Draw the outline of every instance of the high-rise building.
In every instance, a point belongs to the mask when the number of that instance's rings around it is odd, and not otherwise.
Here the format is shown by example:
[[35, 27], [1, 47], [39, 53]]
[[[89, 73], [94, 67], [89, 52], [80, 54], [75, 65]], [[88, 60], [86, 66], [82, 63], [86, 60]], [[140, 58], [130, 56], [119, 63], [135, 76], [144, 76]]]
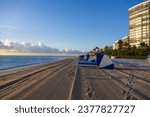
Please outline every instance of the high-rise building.
[[144, 42], [149, 45], [150, 45], [150, 0], [148, 0], [132, 7], [128, 10], [129, 12], [129, 42], [132, 47], [134, 45], [138, 47], [140, 44], [140, 43]]

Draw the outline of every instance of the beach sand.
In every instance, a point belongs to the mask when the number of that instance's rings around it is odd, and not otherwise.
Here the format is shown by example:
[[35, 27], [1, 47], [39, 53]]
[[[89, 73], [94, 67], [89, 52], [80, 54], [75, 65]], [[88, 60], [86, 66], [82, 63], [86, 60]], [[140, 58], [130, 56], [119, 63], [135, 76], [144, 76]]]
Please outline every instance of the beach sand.
[[56, 62], [48, 63], [50, 64], [39, 65], [31, 67], [15, 70], [8, 71], [0, 73], [0, 99], [32, 99], [36, 100], [57, 99], [69, 99], [71, 98], [72, 88], [74, 83], [76, 67], [77, 65], [77, 59], [75, 58], [70, 58], [62, 60]]
[[19, 100], [71, 100], [69, 99], [78, 100], [123, 100], [127, 98], [123, 94], [123, 90], [126, 90], [128, 81], [132, 75], [134, 77], [133, 90], [131, 93], [132, 99], [141, 99], [143, 100], [150, 99], [150, 68], [147, 64], [143, 64], [135, 67], [123, 64], [115, 64], [116, 69], [112, 70], [101, 69], [95, 66], [88, 66], [78, 65], [78, 61], [77, 58], [67, 58], [65, 59], [46, 64], [33, 66], [17, 69], [6, 71], [0, 72], [0, 99]]

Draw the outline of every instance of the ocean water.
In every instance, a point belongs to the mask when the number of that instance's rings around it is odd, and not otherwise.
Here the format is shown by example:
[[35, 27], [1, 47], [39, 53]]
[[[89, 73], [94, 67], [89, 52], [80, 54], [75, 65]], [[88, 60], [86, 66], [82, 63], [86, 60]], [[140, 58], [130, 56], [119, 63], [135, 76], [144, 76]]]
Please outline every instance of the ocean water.
[[15, 68], [24, 67], [38, 64], [42, 64], [46, 63], [51, 62], [65, 58], [67, 57], [61, 56], [0, 56], [0, 71], [5, 70], [7, 70]]

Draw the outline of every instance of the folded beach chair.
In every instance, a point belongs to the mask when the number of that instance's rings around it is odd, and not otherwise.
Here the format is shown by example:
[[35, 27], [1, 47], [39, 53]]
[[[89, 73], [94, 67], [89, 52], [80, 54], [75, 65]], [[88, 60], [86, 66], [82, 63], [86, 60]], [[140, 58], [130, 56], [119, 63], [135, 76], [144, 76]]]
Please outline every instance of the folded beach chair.
[[87, 61], [89, 60], [90, 56], [91, 55], [86, 55], [84, 60]]
[[82, 65], [89, 65], [87, 66], [91, 65], [95, 65], [98, 66], [102, 69], [114, 69], [114, 65], [112, 61], [109, 57], [108, 55], [103, 55], [105, 54], [98, 53], [96, 56], [96, 60], [92, 59], [91, 60], [91, 56], [88, 57], [88, 59], [83, 59], [81, 62], [79, 58], [79, 64]]
[[97, 63], [100, 68], [105, 69], [114, 69], [114, 63], [112, 61], [110, 57], [109, 59], [109, 56], [104, 54], [98, 53], [97, 56]]
[[79, 57], [79, 61], [83, 61], [84, 59], [84, 55], [80, 55]]
[[[90, 55], [81, 55], [81, 56], [79, 56], [79, 62], [78, 62], [79, 64], [83, 64], [83, 65], [97, 65], [97, 63], [95, 61]], [[83, 57], [83, 59], [81, 59]], [[84, 56], [84, 57], [83, 56]]]

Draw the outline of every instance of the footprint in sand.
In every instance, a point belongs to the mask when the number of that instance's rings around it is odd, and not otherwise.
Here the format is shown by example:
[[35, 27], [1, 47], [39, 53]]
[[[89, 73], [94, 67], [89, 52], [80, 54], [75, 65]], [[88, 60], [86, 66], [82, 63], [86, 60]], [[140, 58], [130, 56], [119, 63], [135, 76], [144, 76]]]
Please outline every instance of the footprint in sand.
[[64, 76], [67, 78], [71, 77], [69, 76], [74, 76], [75, 74], [75, 72], [71, 71], [69, 72]]
[[90, 85], [87, 89], [87, 95], [90, 99], [91, 98], [94, 96], [94, 85], [90, 83]]

